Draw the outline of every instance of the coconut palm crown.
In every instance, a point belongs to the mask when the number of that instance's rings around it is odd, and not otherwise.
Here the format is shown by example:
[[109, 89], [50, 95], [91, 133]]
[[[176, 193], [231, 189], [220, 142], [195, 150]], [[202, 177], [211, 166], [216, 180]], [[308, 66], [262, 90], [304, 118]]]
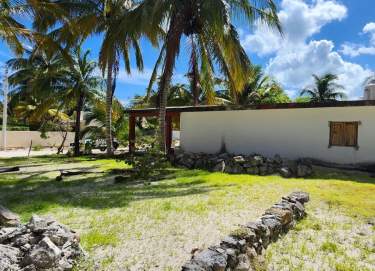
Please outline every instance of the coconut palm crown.
[[344, 99], [346, 96], [344, 92], [340, 91], [345, 89], [344, 86], [340, 85], [334, 82], [338, 80], [338, 76], [332, 73], [328, 73], [321, 76], [313, 74], [314, 82], [314, 86], [306, 88], [301, 92], [301, 96], [305, 95], [309, 97], [311, 102], [320, 102], [335, 101], [339, 99]]
[[[163, 62], [162, 76], [159, 85], [160, 101], [159, 120], [160, 128], [159, 135], [160, 147], [162, 151], [166, 152], [165, 131], [165, 124], [166, 108], [169, 88], [176, 60], [180, 51], [182, 37], [193, 37], [193, 59], [200, 58], [200, 76], [204, 84], [213, 85], [213, 75], [216, 66], [231, 81], [231, 89], [238, 91], [242, 90], [245, 84], [249, 70], [250, 62], [239, 41], [239, 36], [232, 22], [233, 19], [243, 20], [249, 25], [253, 25], [257, 20], [281, 31], [280, 23], [278, 19], [276, 6], [273, 0], [244, 1], [232, 0], [144, 0], [135, 2], [139, 5], [134, 10], [134, 17], [143, 19], [134, 20], [139, 25], [133, 25], [143, 30], [156, 25], [166, 26], [166, 35], [164, 39], [165, 54], [162, 58]], [[203, 89], [209, 89], [210, 86], [201, 85]]]

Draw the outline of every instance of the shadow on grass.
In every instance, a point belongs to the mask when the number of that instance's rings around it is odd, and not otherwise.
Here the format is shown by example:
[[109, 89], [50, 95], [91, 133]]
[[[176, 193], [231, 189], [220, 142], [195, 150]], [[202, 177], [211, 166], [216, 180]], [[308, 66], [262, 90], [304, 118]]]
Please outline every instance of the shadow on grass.
[[371, 173], [359, 171], [349, 170], [334, 169], [332, 168], [314, 166], [314, 174], [311, 176], [307, 178], [309, 179], [324, 180], [334, 180], [347, 181], [363, 183], [375, 184], [375, 175], [371, 174]]
[[[62, 182], [58, 182], [51, 178], [43, 176], [33, 176], [27, 181], [21, 181], [14, 176], [6, 175], [8, 180], [0, 180], [0, 203], [21, 214], [40, 213], [47, 212], [49, 209], [59, 207], [75, 207], [95, 209], [117, 208], [126, 207], [130, 202], [147, 200], [158, 198], [167, 198], [180, 197], [207, 193], [211, 191], [224, 188], [225, 185], [209, 185], [202, 178], [209, 173], [201, 171], [190, 171], [173, 170], [165, 172], [167, 177], [162, 182], [156, 181], [149, 183], [141, 183], [138, 181], [133, 181], [125, 183], [115, 183], [110, 173], [93, 176], [67, 178]], [[175, 177], [181, 178], [177, 182]]]
[[0, 159], [0, 166], [16, 166], [23, 167], [42, 166], [50, 164], [62, 163], [73, 163], [80, 162], [97, 160], [98, 158], [99, 157], [91, 156], [82, 156], [77, 158], [73, 157], [68, 157], [65, 155], [42, 155], [40, 156], [36, 156], [28, 158], [26, 157], [1, 158]]

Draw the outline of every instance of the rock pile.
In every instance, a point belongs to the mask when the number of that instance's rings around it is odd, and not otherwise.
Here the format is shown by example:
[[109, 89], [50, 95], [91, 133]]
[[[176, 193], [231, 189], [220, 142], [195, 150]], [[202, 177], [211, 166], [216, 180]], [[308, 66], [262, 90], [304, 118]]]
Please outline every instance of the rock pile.
[[9, 271], [18, 270], [26, 271], [45, 270], [57, 271], [72, 270], [75, 259], [76, 260], [85, 254], [79, 244], [79, 238], [77, 234], [63, 225], [50, 218], [43, 218], [36, 215], [33, 215], [29, 222], [24, 225], [20, 224], [19, 217], [4, 207], [0, 206], [0, 270], [5, 270]]
[[285, 233], [295, 225], [296, 221], [304, 217], [305, 215], [304, 203], [309, 202], [309, 194], [302, 192], [294, 192], [286, 197], [266, 211], [259, 220], [244, 225], [222, 240], [221, 245], [209, 247], [208, 249], [198, 251], [193, 255], [191, 260], [182, 267], [182, 271], [203, 271], [207, 270], [222, 271], [230, 270], [237, 271], [247, 271], [258, 270], [264, 250], [266, 249], [271, 242], [275, 242], [281, 234]]
[[306, 160], [296, 160], [298, 161], [284, 160], [278, 154], [273, 158], [267, 158], [260, 155], [234, 155], [227, 153], [217, 154], [191, 153], [179, 151], [172, 158], [172, 162], [176, 165], [185, 167], [191, 169], [204, 169], [215, 172], [223, 172], [231, 174], [244, 174], [259, 175], [263, 176], [267, 175], [278, 174], [286, 178], [295, 177], [307, 177], [313, 173], [311, 164]]

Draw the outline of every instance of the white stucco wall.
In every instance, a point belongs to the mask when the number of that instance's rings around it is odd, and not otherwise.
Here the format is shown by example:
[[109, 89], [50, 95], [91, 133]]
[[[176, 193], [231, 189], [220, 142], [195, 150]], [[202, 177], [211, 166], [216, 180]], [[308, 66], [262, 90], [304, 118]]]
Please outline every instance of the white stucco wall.
[[[181, 146], [184, 151], [214, 153], [219, 151], [224, 140], [228, 152], [239, 154], [248, 154], [257, 153], [271, 157], [277, 154], [289, 159], [306, 158], [313, 158], [331, 162], [346, 163], [375, 162], [375, 106], [361, 106], [359, 107], [343, 107], [296, 109], [248, 110], [235, 111], [187, 112], [181, 114]], [[334, 147], [328, 148], [329, 142], [329, 121], [361, 121], [358, 135], [359, 149], [348, 147]]]
[[[7, 131], [7, 148], [28, 148], [32, 139], [33, 143], [33, 146], [52, 147], [56, 147], [60, 146], [63, 138], [61, 132], [51, 132], [47, 133], [47, 138], [40, 138], [41, 133], [37, 131]], [[65, 146], [69, 146], [70, 143], [74, 142], [74, 133], [69, 131], [65, 142]], [[0, 130], [0, 145], [2, 148], [2, 134]]]

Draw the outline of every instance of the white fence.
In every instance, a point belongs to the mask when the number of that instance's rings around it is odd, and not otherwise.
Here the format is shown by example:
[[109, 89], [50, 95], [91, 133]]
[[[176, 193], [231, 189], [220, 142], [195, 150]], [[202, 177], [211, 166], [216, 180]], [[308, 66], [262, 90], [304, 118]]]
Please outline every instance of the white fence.
[[[36, 131], [8, 131], [6, 137], [6, 142], [7, 148], [26, 148], [30, 146], [31, 140], [33, 146], [48, 147], [57, 147], [61, 145], [63, 138], [63, 134], [59, 132], [51, 132], [47, 133], [47, 138], [42, 138], [40, 132]], [[74, 132], [69, 132], [66, 139], [64, 146], [69, 146], [70, 143], [74, 142]], [[2, 148], [3, 141], [2, 137], [4, 137], [0, 131], [0, 143]]]

